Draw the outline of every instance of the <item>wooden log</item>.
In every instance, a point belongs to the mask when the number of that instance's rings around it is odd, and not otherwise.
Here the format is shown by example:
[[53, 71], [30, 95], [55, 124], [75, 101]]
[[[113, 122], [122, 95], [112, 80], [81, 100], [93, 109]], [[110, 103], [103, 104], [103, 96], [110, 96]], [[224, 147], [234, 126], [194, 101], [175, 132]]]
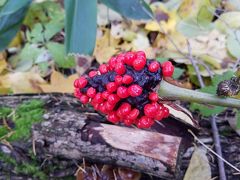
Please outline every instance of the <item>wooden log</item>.
[[32, 129], [32, 139], [37, 156], [44, 159], [50, 155], [54, 157], [61, 157], [73, 160], [84, 160], [91, 162], [99, 162], [103, 164], [110, 164], [129, 168], [155, 176], [167, 179], [173, 179], [179, 176], [179, 171], [181, 163], [181, 156], [184, 151], [186, 129], [180, 126], [180, 124], [174, 125], [175, 121], [168, 120], [163, 127], [159, 125], [151, 130], [143, 130], [139, 129], [107, 124], [103, 116], [97, 113], [91, 108], [83, 106], [72, 96], [59, 95], [24, 96], [9, 96], [1, 98], [0, 105], [16, 106], [19, 102], [39, 98], [45, 101], [47, 110], [46, 114], [44, 115], [45, 121], [39, 124], [35, 124]]

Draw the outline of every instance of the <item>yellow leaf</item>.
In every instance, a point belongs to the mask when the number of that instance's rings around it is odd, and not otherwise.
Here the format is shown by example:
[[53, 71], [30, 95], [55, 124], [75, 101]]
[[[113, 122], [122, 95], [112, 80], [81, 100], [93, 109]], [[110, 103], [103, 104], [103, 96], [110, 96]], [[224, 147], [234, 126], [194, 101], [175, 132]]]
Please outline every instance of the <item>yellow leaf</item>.
[[21, 45], [22, 40], [22, 36], [21, 32], [18, 32], [14, 39], [13, 39], [9, 45], [9, 47], [17, 47]]
[[0, 75], [2, 73], [5, 68], [6, 70], [7, 64], [5, 58], [6, 60], [6, 54], [4, 52], [0, 52]]
[[37, 73], [29, 72], [15, 72], [17, 73], [7, 74], [5, 80], [4, 82], [3, 80], [3, 84], [6, 86], [11, 88], [13, 92], [14, 93], [18, 94], [19, 93], [38, 93], [42, 92], [41, 88], [39, 86], [40, 83], [45, 83], [44, 79], [38, 74]]
[[50, 78], [50, 84], [41, 84], [40, 86], [43, 91], [43, 92], [47, 93], [52, 92], [69, 93], [73, 93], [74, 89], [73, 85], [74, 81], [74, 80], [78, 78], [78, 75], [76, 74], [74, 74], [66, 78], [65, 79], [64, 75], [56, 71], [53, 71]]

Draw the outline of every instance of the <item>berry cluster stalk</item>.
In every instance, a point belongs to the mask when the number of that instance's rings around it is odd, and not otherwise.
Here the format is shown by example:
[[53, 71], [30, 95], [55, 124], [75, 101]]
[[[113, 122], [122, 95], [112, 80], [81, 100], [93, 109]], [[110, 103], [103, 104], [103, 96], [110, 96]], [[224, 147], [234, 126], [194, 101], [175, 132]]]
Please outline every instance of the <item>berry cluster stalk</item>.
[[193, 102], [208, 104], [210, 104], [220, 106], [231, 107], [236, 108], [240, 108], [240, 100], [232, 98], [222, 98], [215, 95], [212, 95], [210, 94], [197, 91], [186, 89], [175, 86], [163, 80], [162, 79], [161, 84], [159, 91], [159, 95], [164, 98], [166, 98], [170, 100], [179, 100]]

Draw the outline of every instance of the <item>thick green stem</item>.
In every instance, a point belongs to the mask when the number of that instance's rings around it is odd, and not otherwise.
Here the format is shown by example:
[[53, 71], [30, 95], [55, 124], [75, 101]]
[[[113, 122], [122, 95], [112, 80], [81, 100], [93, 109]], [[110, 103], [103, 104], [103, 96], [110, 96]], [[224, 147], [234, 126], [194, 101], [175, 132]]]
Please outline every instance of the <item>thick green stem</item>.
[[162, 97], [165, 97], [169, 99], [176, 100], [188, 101], [193, 102], [209, 104], [220, 106], [232, 107], [236, 108], [240, 108], [240, 100], [232, 98], [222, 98], [215, 95], [213, 95], [206, 93], [196, 91], [182, 88], [175, 86], [165, 81], [162, 81], [160, 87], [159, 91], [159, 95]]

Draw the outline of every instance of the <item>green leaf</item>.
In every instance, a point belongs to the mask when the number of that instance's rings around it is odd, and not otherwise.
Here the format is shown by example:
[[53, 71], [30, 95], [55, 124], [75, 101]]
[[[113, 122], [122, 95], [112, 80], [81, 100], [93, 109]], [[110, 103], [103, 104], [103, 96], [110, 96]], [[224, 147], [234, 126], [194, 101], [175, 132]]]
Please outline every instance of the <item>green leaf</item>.
[[148, 5], [149, 4], [146, 4], [144, 0], [132, 0], [128, 1], [124, 0], [101, 0], [105, 5], [119, 13], [127, 18], [136, 19], [136, 20], [145, 19], [152, 19], [153, 15], [151, 10]]
[[0, 8], [5, 4], [7, 0], [0, 0]]
[[209, 32], [213, 27], [213, 25], [209, 23], [209, 24], [202, 25], [202, 24], [197, 21], [197, 19], [187, 19], [185, 20], [181, 20], [177, 25], [177, 31], [181, 33], [185, 36], [191, 38], [191, 37], [195, 37], [199, 35], [201, 35], [208, 34]]
[[49, 41], [55, 34], [59, 32], [64, 28], [64, 24], [62, 23], [60, 23], [55, 21], [51, 21], [45, 25], [44, 37], [46, 41]]
[[[216, 114], [218, 114], [225, 110], [226, 108], [218, 106], [206, 105], [195, 103], [191, 103], [190, 108], [192, 111], [196, 110], [200, 111], [200, 113], [204, 116], [208, 116], [206, 117]], [[201, 92], [204, 92], [212, 94], [214, 94], [215, 96], [216, 92], [217, 86], [221, 81], [229, 79], [234, 76], [234, 72], [230, 71], [227, 71], [227, 72], [221, 75], [215, 75], [212, 79], [212, 85], [208, 86], [205, 87], [200, 89]]]
[[174, 70], [173, 78], [176, 79], [178, 79], [183, 73], [184, 71], [185, 70], [177, 67], [175, 67]]
[[30, 3], [31, 3], [31, 0], [20, 0], [22, 1], [16, 0], [9, 0], [1, 7], [0, 8], [0, 51], [6, 48], [18, 31], [19, 28], [24, 18]]
[[170, 58], [160, 57], [158, 57], [155, 59], [161, 63], [166, 61]]
[[53, 59], [59, 67], [66, 68], [70, 68], [75, 66], [75, 62], [73, 57], [71, 55], [71, 57], [69, 56], [65, 57], [64, 50], [64, 45], [62, 44], [57, 43], [53, 42], [48, 42], [47, 45], [47, 47], [53, 58]]
[[237, 111], [237, 129], [240, 129], [240, 111]]
[[75, 53], [88, 55], [92, 55], [95, 45], [96, 38], [97, 18], [97, 0], [89, 0], [91, 1], [81, 0], [76, 1], [74, 0], [65, 0], [64, 3], [66, 14], [65, 26], [65, 30], [66, 34], [65, 41], [66, 52], [69, 53]]
[[239, 31], [235, 31], [235, 33], [230, 34], [227, 39], [227, 48], [231, 55], [237, 58], [240, 58], [240, 31], [238, 30]]
[[36, 24], [35, 24], [31, 32], [29, 31], [28, 30], [26, 34], [27, 36], [27, 40], [32, 43], [43, 43], [44, 41], [43, 31], [44, 31], [42, 24], [38, 23]]

